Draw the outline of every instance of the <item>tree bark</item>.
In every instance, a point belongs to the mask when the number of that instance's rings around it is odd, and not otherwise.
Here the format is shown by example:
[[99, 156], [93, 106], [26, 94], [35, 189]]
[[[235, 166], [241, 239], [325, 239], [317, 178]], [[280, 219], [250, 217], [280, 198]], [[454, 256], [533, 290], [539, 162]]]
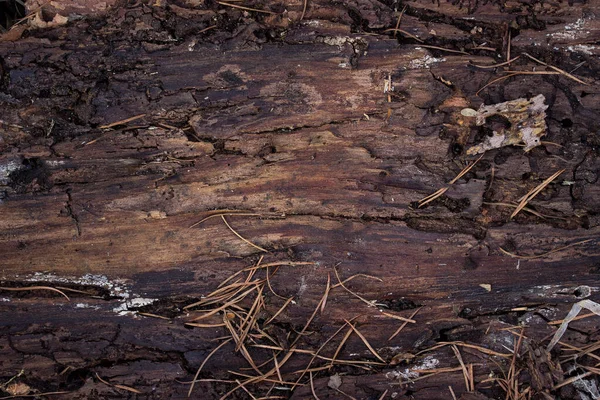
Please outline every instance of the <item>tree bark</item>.
[[[520, 389], [565, 398], [581, 398], [576, 384], [553, 388], [570, 377], [565, 373], [545, 381], [532, 372], [543, 368], [526, 354], [540, 353], [555, 328], [547, 322], [564, 318], [572, 303], [584, 298], [598, 300], [600, 209], [600, 156], [599, 23], [600, 5], [596, 2], [484, 2], [478, 1], [330, 2], [309, 0], [303, 20], [303, 2], [255, 2], [242, 5], [271, 13], [243, 10], [214, 2], [132, 2], [115, 6], [104, 16], [87, 16], [54, 28], [25, 30], [18, 40], [0, 42], [0, 239], [1, 267], [0, 381], [27, 385], [30, 394], [62, 391], [51, 399], [184, 398], [199, 366], [228, 333], [225, 327], [201, 328], [184, 325], [202, 312], [186, 307], [212, 292], [232, 274], [258, 263], [293, 263], [279, 268], [268, 283], [282, 298], [295, 298], [268, 328], [287, 352], [292, 337], [299, 337], [297, 348], [315, 351], [352, 317], [358, 331], [389, 365], [381, 365], [357, 333], [351, 334], [338, 359], [374, 362], [363, 367], [337, 365], [313, 373], [314, 393], [320, 398], [341, 398], [339, 390], [358, 399], [400, 398], [451, 399], [449, 385], [458, 398], [505, 398], [499, 383], [488, 380], [491, 370], [500, 378], [512, 361], [460, 346], [464, 364], [474, 364], [475, 393], [469, 393], [457, 356], [447, 342], [464, 342], [505, 354], [517, 347], [520, 331], [526, 338], [519, 350]], [[538, 95], [545, 95], [547, 133], [541, 145], [526, 153], [516, 146], [487, 151], [468, 173], [451, 186], [447, 183], [476, 158], [465, 156], [466, 149], [488, 133], [487, 127], [465, 127], [460, 110]], [[229, 381], [197, 382], [191, 398], [219, 398], [245, 378], [230, 371], [255, 375], [244, 356], [228, 343], [209, 359], [199, 377]], [[577, 348], [597, 340], [597, 316], [575, 322], [566, 337]], [[295, 382], [312, 357], [295, 353], [272, 378]], [[509, 218], [520, 198], [561, 168], [566, 171], [528, 204], [529, 209]], [[524, 53], [575, 76], [581, 83], [563, 74], [516, 75], [481, 88], [512, 70], [558, 72], [527, 57]], [[272, 389], [269, 395], [297, 399], [312, 397], [308, 374], [295, 391]], [[266, 289], [261, 323], [277, 313], [285, 301]], [[257, 365], [273, 357], [273, 351], [248, 347]], [[451, 187], [443, 196], [420, 208], [418, 201], [442, 187]], [[256, 397], [266, 396], [272, 381], [245, 386]], [[402, 322], [380, 311], [415, 320], [389, 341]], [[63, 291], [71, 301], [48, 289], [7, 290], [31, 286], [51, 287]], [[323, 352], [331, 358], [347, 328]], [[331, 281], [326, 305], [310, 319]], [[425, 369], [455, 368], [425, 379]], [[336, 373], [343, 379], [337, 390], [327, 385]], [[506, 61], [521, 56], [507, 67], [477, 68]], [[229, 398], [252, 398], [240, 387]], [[402, 8], [401, 32], [393, 32]], [[204, 320], [222, 325], [222, 315]], [[253, 302], [239, 303], [248, 312]], [[339, 279], [355, 278], [338, 287]]]

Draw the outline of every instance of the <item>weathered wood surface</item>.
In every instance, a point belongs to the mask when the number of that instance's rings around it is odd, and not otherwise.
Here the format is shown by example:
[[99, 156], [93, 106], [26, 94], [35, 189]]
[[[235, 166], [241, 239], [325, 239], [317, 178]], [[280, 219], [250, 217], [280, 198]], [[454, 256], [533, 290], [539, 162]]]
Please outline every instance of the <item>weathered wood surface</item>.
[[[572, 303], [585, 296], [598, 301], [600, 194], [598, 183], [600, 114], [599, 3], [445, 2], [311, 2], [301, 22], [302, 3], [255, 3], [250, 6], [279, 13], [267, 15], [211, 4], [141, 2], [118, 6], [104, 18], [85, 18], [54, 29], [33, 31], [14, 42], [0, 42], [0, 152], [0, 246], [2, 287], [40, 285], [83, 290], [96, 296], [70, 292], [71, 302], [50, 291], [1, 291], [0, 377], [4, 383], [23, 370], [19, 380], [38, 392], [69, 391], [51, 398], [114, 398], [135, 396], [129, 391], [104, 385], [96, 376], [142, 391], [138, 398], [184, 398], [195, 371], [226, 330], [184, 327], [190, 316], [180, 308], [206, 295], [233, 273], [258, 261], [311, 261], [313, 266], [282, 267], [271, 281], [277, 293], [296, 300], [279, 318], [278, 330], [300, 329], [314, 310], [335, 267], [343, 278], [366, 273], [383, 281], [357, 278], [346, 285], [368, 300], [376, 300], [406, 317], [422, 306], [415, 321], [389, 342], [400, 321], [387, 318], [340, 288], [332, 289], [324, 314], [317, 314], [303, 347], [314, 350], [349, 318], [358, 317], [360, 331], [387, 360], [398, 353], [416, 353], [443, 341], [460, 340], [505, 352], [515, 344], [515, 334], [502, 329], [522, 323], [530, 345], [536, 347], [555, 330], [546, 322], [563, 318]], [[457, 114], [465, 103], [473, 108], [542, 93], [549, 107], [547, 143], [526, 154], [516, 147], [491, 151], [442, 198], [419, 210], [414, 203], [446, 184], [466, 165], [464, 138], [458, 137]], [[458, 397], [468, 398], [461, 371], [400, 385], [410, 368], [460, 366], [450, 348], [419, 355], [406, 364], [365, 370], [338, 367], [315, 374], [315, 392], [321, 399], [341, 397], [326, 385], [331, 374], [344, 373], [341, 390], [359, 399], [378, 399], [387, 389], [387, 398], [448, 399], [450, 385]], [[511, 29], [511, 55], [525, 52], [578, 76], [587, 86], [557, 75], [522, 75], [475, 92], [501, 74], [499, 69], [479, 69], [469, 65], [502, 62]], [[514, 202], [554, 172], [563, 168], [567, 171], [531, 203], [546, 219], [522, 212], [510, 221], [511, 208], [486, 204]], [[232, 380], [229, 371], [249, 367], [231, 345], [213, 356], [200, 376]], [[491, 398], [505, 397], [497, 385], [483, 382], [499, 361], [463, 351], [465, 362], [475, 362], [476, 389]], [[213, 210], [243, 210], [259, 216], [229, 216], [228, 221], [243, 237], [268, 250], [267, 254], [239, 240], [217, 217], [189, 228]], [[400, 33], [397, 40], [383, 30], [393, 28], [402, 6], [407, 6], [400, 28], [434, 45], [469, 53], [459, 54], [424, 48]], [[578, 321], [568, 339], [584, 344], [597, 340], [597, 318]], [[346, 359], [374, 359], [359, 338], [352, 335], [339, 357]], [[197, 383], [195, 398], [217, 398], [236, 385]], [[537, 259], [514, 259], [500, 252], [500, 247], [521, 255], [538, 254], [587, 239], [592, 241]], [[292, 356], [283, 373], [304, 369], [310, 357]], [[310, 385], [292, 392], [276, 391], [271, 394], [299, 399], [311, 397]], [[578, 389], [568, 385], [551, 395], [579, 399]], [[269, 295], [267, 310], [274, 314], [283, 302]], [[140, 310], [172, 318], [168, 320], [136, 316], [134, 311]], [[106, 129], [100, 127], [141, 114], [141, 118]], [[510, 69], [536, 66], [523, 56]], [[257, 364], [273, 356], [256, 350]], [[385, 81], [391, 79], [393, 90], [384, 94]], [[255, 386], [257, 398], [270, 386]], [[240, 389], [232, 398], [246, 398]]]

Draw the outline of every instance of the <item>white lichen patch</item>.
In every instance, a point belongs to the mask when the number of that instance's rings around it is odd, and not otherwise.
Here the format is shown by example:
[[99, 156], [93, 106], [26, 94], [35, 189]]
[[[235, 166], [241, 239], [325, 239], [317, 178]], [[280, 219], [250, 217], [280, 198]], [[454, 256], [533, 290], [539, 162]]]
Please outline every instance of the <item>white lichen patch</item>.
[[100, 309], [100, 307], [98, 306], [92, 305], [85, 303], [77, 303], [75, 306], [75, 308], [88, 309]]
[[9, 175], [20, 167], [20, 163], [17, 163], [19, 162], [13, 160], [9, 160], [9, 161], [4, 163], [0, 163], [0, 185], [7, 185], [9, 182]]
[[554, 39], [565, 40], [574, 40], [590, 34], [590, 31], [585, 29], [589, 21], [583, 18], [579, 18], [579, 19], [572, 23], [566, 25], [559, 31], [547, 34], [547, 36]]
[[409, 62], [408, 69], [426, 69], [430, 68], [434, 64], [446, 61], [446, 58], [436, 58], [427, 54], [420, 58], [414, 59]]
[[420, 363], [409, 368], [399, 369], [386, 373], [386, 378], [392, 380], [409, 381], [418, 378], [420, 375], [420, 371], [429, 370], [437, 368], [440, 364], [439, 360], [434, 357], [430, 355], [424, 358]]
[[30, 282], [44, 282], [63, 283], [81, 285], [97, 286], [108, 290], [111, 296], [125, 298], [129, 298], [131, 294], [126, 284], [121, 280], [110, 280], [106, 275], [86, 274], [80, 277], [59, 276], [52, 273], [41, 272], [37, 272], [25, 278], [24, 280]]
[[567, 50], [571, 52], [580, 53], [588, 55], [593, 55], [596, 53], [593, 51], [598, 49], [598, 47], [590, 45], [584, 45], [578, 44], [580, 45], [569, 46], [568, 45]]
[[[23, 279], [24, 281], [33, 282], [43, 282], [69, 284], [84, 285], [99, 287], [108, 290], [111, 297], [121, 298], [112, 311], [120, 315], [134, 314], [136, 312], [129, 309], [145, 306], [152, 303], [158, 299], [143, 298], [136, 294], [131, 292], [131, 290], [124, 280], [115, 279], [111, 280], [105, 275], [88, 274], [78, 277], [59, 276], [51, 273], [41, 272], [37, 272]], [[88, 308], [99, 309], [102, 307], [83, 303], [76, 303], [75, 308]]]
[[139, 297], [135, 297], [137, 298], [132, 298], [121, 303], [116, 307], [114, 307], [112, 311], [122, 316], [125, 315], [131, 315], [136, 313], [130, 310], [132, 308], [136, 308], [144, 306], [151, 304], [158, 300], [156, 299], [145, 298]]

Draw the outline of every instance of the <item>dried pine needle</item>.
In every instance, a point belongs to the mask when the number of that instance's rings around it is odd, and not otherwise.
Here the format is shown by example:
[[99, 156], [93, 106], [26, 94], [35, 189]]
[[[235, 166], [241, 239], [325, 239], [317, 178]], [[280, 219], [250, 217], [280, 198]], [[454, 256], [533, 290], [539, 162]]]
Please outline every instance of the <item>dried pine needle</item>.
[[522, 198], [519, 204], [515, 210], [510, 217], [511, 219], [519, 213], [525, 206], [531, 200], [538, 194], [556, 178], [562, 174], [566, 170], [564, 169], [558, 171], [545, 180], [539, 185]]
[[[444, 187], [420, 200], [418, 207], [420, 208], [436, 199], [444, 194], [450, 187]], [[467, 173], [480, 161], [484, 154], [481, 155], [481, 156], [467, 166], [454, 178], [447, 184], [452, 185], [465, 175]]]
[[41, 290], [46, 290], [53, 291], [58, 293], [64, 297], [69, 301], [70, 301], [69, 297], [63, 292], [62, 291], [52, 287], [46, 286], [28, 286], [26, 287], [0, 287], [0, 290], [11, 291], [20, 291]]
[[[398, 30], [400, 26], [401, 20], [406, 10], [407, 6], [406, 4], [400, 13], [398, 17], [397, 22], [395, 28], [397, 30]], [[398, 36], [397, 35], [397, 31], [394, 31], [394, 37]]]
[[227, 2], [217, 1], [217, 3], [221, 5], [239, 9], [247, 11], [250, 11], [262, 13], [274, 15], [276, 14], [275, 12], [247, 7], [229, 3]]
[[303, 3], [303, 8], [302, 13], [300, 19], [301, 20], [303, 20], [305, 16], [307, 8], [308, 0], [304, 0]]
[[520, 58], [520, 56], [518, 56], [514, 58], [502, 63], [491, 65], [483, 65], [469, 64], [472, 66], [483, 69], [496, 68], [508, 65], [513, 62]]
[[221, 348], [232, 340], [231, 338], [230, 338], [221, 343], [221, 344], [211, 351], [208, 355], [203, 361], [197, 371], [191, 384], [187, 397], [190, 397], [192, 393], [195, 383], [202, 369], [208, 360]]
[[321, 310], [320, 308], [321, 313], [323, 313], [327, 302], [328, 297], [331, 287], [330, 282], [331, 284], [331, 277], [329, 272], [326, 286], [325, 295], [323, 296], [323, 300], [321, 306]]
[[352, 324], [349, 321], [345, 320], [346, 322], [359, 337], [363, 342], [370, 352], [378, 358], [382, 363], [386, 363], [386, 362], [376, 351], [370, 344], [361, 332]]
[[469, 55], [467, 52], [459, 50], [449, 49], [442, 47], [429, 45], [425, 45], [421, 44], [417, 46], [420, 47], [432, 49], [446, 52]]
[[374, 302], [372, 301], [367, 300], [361, 296], [353, 292], [344, 285], [339, 276], [337, 269], [334, 267], [333, 269], [335, 274], [338, 281], [338, 285], [339, 285], [347, 291], [347, 292], [356, 297], [367, 304], [368, 306], [373, 307], [375, 306]]
[[316, 395], [313, 380], [312, 371], [309, 371], [309, 376], [310, 382], [311, 392], [315, 400], [320, 400], [318, 396]]
[[416, 323], [416, 321], [412, 319], [399, 316], [385, 312], [384, 312], [380, 310], [380, 312], [384, 315], [388, 317], [402, 321], [409, 323]]
[[383, 33], [391, 32], [398, 33], [402, 33], [402, 34], [419, 42], [419, 43], [423, 43], [423, 40], [420, 39], [416, 36], [404, 30], [400, 29], [391, 28], [383, 31]]
[[589, 85], [588, 83], [583, 81], [567, 72], [557, 67], [548, 64], [534, 57], [527, 53], [522, 54], [526, 56], [532, 60], [542, 65], [546, 66], [563, 75], [577, 82], [585, 85]]
[[[405, 321], [388, 339], [389, 342], [391, 340], [396, 336], [405, 328], [408, 323], [409, 322]], [[419, 307], [421, 308], [417, 308], [410, 316], [409, 319], [412, 320], [421, 309], [423, 307]]]
[[295, 297], [291, 297], [289, 298], [288, 298], [281, 308], [270, 318], [264, 324], [264, 326], [268, 326], [272, 321], [276, 319], [283, 310], [291, 303], [294, 298]]
[[142, 118], [146, 116], [146, 114], [141, 114], [125, 119], [121, 120], [105, 125], [100, 126], [99, 129], [106, 129], [111, 128], [118, 125], [122, 125]]
[[226, 226], [230, 229], [232, 233], [238, 237], [239, 239], [253, 247], [261, 251], [269, 253], [267, 252], [269, 251], [251, 242], [243, 237], [237, 232], [233, 229], [227, 221], [224, 215], [221, 215], [221, 217]]
[[201, 220], [189, 226], [189, 228], [193, 228], [212, 218], [218, 217], [229, 216], [262, 216], [262, 214], [254, 213], [250, 213], [242, 211], [230, 210], [219, 210], [214, 213], [209, 215]]
[[144, 393], [136, 389], [125, 385], [117, 384], [113, 384], [101, 378], [98, 373], [95, 373], [97, 379], [101, 382], [109, 386], [128, 391], [134, 393], [139, 394]]
[[574, 243], [554, 249], [544, 253], [537, 255], [527, 256], [523, 256], [512, 253], [506, 250], [499, 246], [499, 250], [503, 253], [509, 256], [514, 258], [525, 259], [535, 259], [544, 257], [554, 253], [559, 252], [568, 248], [572, 247], [592, 241], [594, 239], [588, 239]]

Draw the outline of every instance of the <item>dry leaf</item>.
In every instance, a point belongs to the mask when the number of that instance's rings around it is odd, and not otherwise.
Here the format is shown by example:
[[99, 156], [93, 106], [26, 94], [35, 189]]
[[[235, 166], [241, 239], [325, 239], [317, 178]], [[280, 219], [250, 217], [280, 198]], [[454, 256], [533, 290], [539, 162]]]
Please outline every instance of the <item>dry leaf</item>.
[[[468, 155], [480, 154], [488, 150], [521, 143], [525, 145], [525, 151], [528, 151], [537, 146], [541, 143], [541, 137], [545, 135], [547, 130], [545, 119], [546, 115], [545, 110], [549, 107], [544, 104], [545, 97], [540, 94], [528, 100], [523, 98], [493, 105], [481, 105], [475, 117], [477, 126], [483, 126], [489, 117], [498, 116], [507, 122], [506, 126], [497, 127], [496, 130], [492, 125], [493, 133], [492, 137], [486, 137], [484, 141], [480, 144], [473, 146], [466, 151]], [[469, 114], [471, 112], [462, 110]]]
[[336, 375], [330, 376], [327, 386], [335, 390], [339, 389], [339, 388], [342, 384], [342, 380], [340, 376], [338, 374], [334, 374]]
[[491, 284], [480, 284], [479, 286], [486, 290], [486, 291], [490, 292], [492, 289], [492, 288]]
[[30, 386], [24, 383], [20, 383], [16, 382], [18, 383], [13, 383], [7, 386], [5, 390], [5, 391], [9, 393], [13, 396], [21, 396], [29, 394], [31, 390]]

